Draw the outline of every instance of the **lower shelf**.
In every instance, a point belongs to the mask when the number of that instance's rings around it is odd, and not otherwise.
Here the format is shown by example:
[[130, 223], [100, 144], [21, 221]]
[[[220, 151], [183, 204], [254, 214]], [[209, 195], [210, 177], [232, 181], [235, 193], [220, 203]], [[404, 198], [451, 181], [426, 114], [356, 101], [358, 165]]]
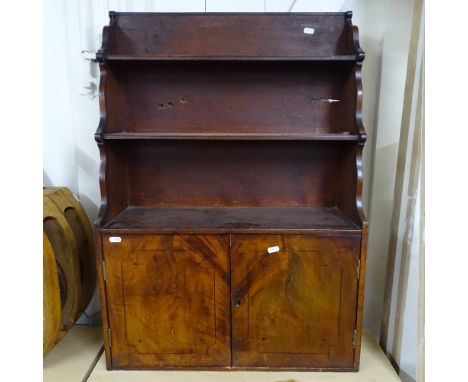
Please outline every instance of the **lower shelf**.
[[211, 232], [215, 233], [226, 232], [232, 233], [269, 232], [277, 230], [282, 232], [337, 231], [343, 231], [343, 233], [359, 233], [361, 230], [359, 226], [337, 208], [283, 207], [204, 207], [192, 208], [162, 207], [158, 208], [152, 207], [131, 207], [126, 208], [118, 215], [102, 227], [102, 232], [116, 233], [131, 230], [135, 233], [156, 232], [154, 231], [169, 233]]

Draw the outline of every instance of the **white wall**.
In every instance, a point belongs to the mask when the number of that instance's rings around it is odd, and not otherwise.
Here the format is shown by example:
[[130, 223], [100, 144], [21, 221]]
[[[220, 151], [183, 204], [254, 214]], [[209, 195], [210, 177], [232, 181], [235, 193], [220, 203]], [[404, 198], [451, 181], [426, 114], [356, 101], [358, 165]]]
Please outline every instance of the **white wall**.
[[378, 129], [374, 142], [374, 151], [372, 193], [372, 203], [368, 216], [370, 224], [367, 261], [368, 273], [366, 281], [365, 300], [366, 307], [365, 314], [365, 320], [375, 336], [379, 335], [382, 305], [383, 298], [391, 219], [392, 215], [396, 166], [402, 114], [407, 61], [411, 28], [412, 12], [414, 2], [406, 0], [395, 0], [387, 3], [385, 12], [387, 16], [382, 51], [382, 60], [378, 111], [376, 115]]
[[[421, 25], [417, 36], [412, 37], [416, 43], [414, 48], [415, 68], [411, 67], [413, 62], [408, 63], [408, 53], [412, 25], [419, 13], [414, 15], [415, 1], [398, 0], [393, 3], [389, 13], [391, 17], [384, 40], [382, 78], [382, 93], [379, 114], [379, 128], [376, 143], [376, 151], [374, 196], [371, 219], [376, 218], [379, 224], [372, 236], [373, 251], [386, 257], [388, 248], [389, 236], [392, 213], [398, 206], [393, 204], [394, 182], [389, 182], [380, 173], [395, 171], [399, 145], [405, 87], [412, 91], [406, 106], [409, 117], [407, 150], [401, 153], [407, 158], [401, 170], [403, 178], [401, 194], [401, 202], [396, 240], [396, 257], [390, 311], [389, 328], [387, 340], [387, 349], [401, 369], [400, 375], [404, 381], [416, 379], [416, 371], [418, 351], [417, 335], [418, 331], [419, 281], [419, 254], [420, 183], [417, 194], [411, 194], [410, 185], [410, 171], [415, 133], [418, 95], [424, 46], [424, 15], [421, 16]], [[406, 292], [404, 296], [398, 296], [398, 288], [404, 284], [404, 270], [408, 265]], [[407, 214], [407, 208], [413, 201], [417, 206], [414, 216]], [[407, 69], [414, 74], [414, 83], [407, 81]], [[402, 303], [402, 312], [398, 312], [397, 307]], [[412, 244], [407, 253], [404, 246]], [[408, 264], [402, 259], [404, 255], [408, 257]], [[387, 203], [380, 203], [379, 200], [386, 199]], [[401, 333], [398, 327], [401, 319]], [[401, 343], [401, 348], [396, 344]]]
[[[374, 336], [378, 337], [381, 313], [389, 228], [393, 197], [393, 187], [405, 75], [412, 5], [414, 1], [400, 0], [332, 0], [328, 1], [298, 0], [245, 0], [237, 1], [203, 0], [190, 0], [179, 2], [168, 0], [80, 0], [45, 0], [45, 67], [44, 176], [45, 185], [67, 186], [78, 195], [91, 219], [96, 216], [100, 200], [98, 180], [99, 159], [94, 134], [99, 118], [98, 99], [87, 94], [87, 87], [96, 88], [99, 74], [96, 65], [82, 58], [81, 50], [97, 50], [100, 45], [100, 34], [104, 25], [108, 23], [108, 11], [231, 11], [288, 11], [293, 4], [292, 12], [353, 10], [353, 22], [359, 26], [361, 47], [367, 52], [363, 67], [363, 82], [364, 92], [363, 121], [369, 136], [364, 153], [364, 202], [370, 222], [370, 226], [364, 314], [364, 325], [372, 330]], [[87, 312], [89, 316], [99, 309], [96, 299]], [[373, 177], [373, 163], [376, 170]], [[380, 129], [376, 135], [377, 124]]]
[[43, 160], [44, 172], [44, 183], [68, 186], [76, 194], [78, 190], [78, 184], [76, 171], [74, 131], [71, 116], [72, 111], [70, 81], [70, 67], [68, 57], [65, 53], [68, 49], [67, 30], [67, 19], [62, 2], [58, 1], [46, 1], [44, 24], [44, 135], [44, 156]]

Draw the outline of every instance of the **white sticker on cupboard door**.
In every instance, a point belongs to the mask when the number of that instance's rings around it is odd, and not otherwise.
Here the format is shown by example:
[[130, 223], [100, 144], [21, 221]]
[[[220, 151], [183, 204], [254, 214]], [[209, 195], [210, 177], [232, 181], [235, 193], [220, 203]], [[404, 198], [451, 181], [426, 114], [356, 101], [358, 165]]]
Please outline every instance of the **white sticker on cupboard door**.
[[275, 253], [280, 251], [280, 247], [278, 246], [272, 246], [274, 247], [269, 247], [267, 250], [268, 253], [270, 254]]

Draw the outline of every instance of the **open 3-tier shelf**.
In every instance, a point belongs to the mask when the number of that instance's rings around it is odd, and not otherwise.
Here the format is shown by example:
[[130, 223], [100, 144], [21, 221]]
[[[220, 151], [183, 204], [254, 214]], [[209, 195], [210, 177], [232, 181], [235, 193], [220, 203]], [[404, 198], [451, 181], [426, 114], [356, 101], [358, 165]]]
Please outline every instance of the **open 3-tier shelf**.
[[104, 28], [103, 45], [97, 56], [101, 71], [100, 94], [101, 121], [95, 137], [100, 150], [102, 203], [96, 229], [101, 294], [107, 368], [266, 368], [312, 370], [358, 370], [359, 361], [367, 223], [363, 215], [361, 199], [362, 185], [361, 153], [366, 138], [361, 119], [361, 64], [365, 56], [358, 43], [357, 28], [351, 24], [351, 13], [174, 14], [110, 12], [110, 25]]

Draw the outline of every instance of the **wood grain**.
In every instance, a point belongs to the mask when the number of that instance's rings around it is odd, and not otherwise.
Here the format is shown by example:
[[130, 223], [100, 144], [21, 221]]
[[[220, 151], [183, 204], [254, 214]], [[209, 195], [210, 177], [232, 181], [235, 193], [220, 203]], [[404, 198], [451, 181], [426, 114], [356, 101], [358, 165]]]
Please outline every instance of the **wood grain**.
[[113, 368], [163, 367], [230, 366], [230, 331], [228, 242], [225, 236], [160, 236], [154, 235], [142, 236], [134, 235], [122, 237], [122, 243], [110, 243], [107, 236], [103, 238], [103, 249], [108, 272], [107, 297], [112, 335], [112, 364]]
[[[354, 358], [353, 339], [357, 291], [357, 261], [359, 254], [359, 237], [339, 238], [296, 236], [256, 236], [234, 236], [231, 254], [232, 270], [233, 354], [233, 366], [261, 366], [294, 368], [306, 368], [353, 367]], [[269, 253], [268, 248], [279, 246], [279, 252]]]
[[336, 208], [276, 207], [200, 207], [196, 208], [184, 207], [166, 207], [162, 208], [140, 207], [129, 207], [103, 227], [103, 231], [111, 233], [123, 233], [130, 229], [135, 233], [155, 232], [166, 233], [253, 233], [278, 231], [292, 233], [300, 231], [304, 233], [315, 231], [319, 233], [330, 232], [343, 235], [360, 233], [360, 229], [354, 222]]
[[[114, 171], [119, 171], [114, 188], [128, 176], [127, 199], [129, 206], [186, 206], [273, 207], [296, 206], [319, 207], [336, 207], [336, 195], [340, 185], [340, 175], [343, 171], [344, 156], [354, 151], [354, 143], [348, 142], [244, 141], [157, 141], [112, 142], [109, 147], [119, 146], [111, 151], [123, 164], [115, 163]], [[120, 191], [121, 186], [110, 195]]]
[[79, 257], [81, 297], [79, 309], [80, 313], [84, 311], [88, 305], [94, 292], [96, 285], [96, 267], [92, 229], [87, 215], [80, 203], [75, 198], [69, 189], [63, 187], [57, 188], [50, 187], [43, 190], [45, 195], [50, 198], [60, 210], [72, 229], [77, 247], [77, 252]]
[[[357, 133], [353, 120], [354, 116], [348, 107], [355, 96], [355, 92], [342, 92], [345, 82], [352, 74], [354, 67], [353, 63], [332, 62], [308, 63], [294, 62], [285, 64], [276, 62], [262, 63], [224, 63], [221, 67], [206, 63], [193, 63], [113, 62], [107, 66], [114, 79], [109, 79], [109, 86], [115, 82], [116, 91], [107, 93], [108, 107], [117, 111], [108, 115], [109, 131], [177, 133], [181, 134], [230, 132], [240, 134], [244, 133], [257, 134], [280, 133], [284, 134]], [[329, 98], [336, 101], [328, 103]]]
[[[99, 57], [104, 60], [121, 59], [206, 59], [276, 59], [286, 58], [293, 59], [326, 59], [330, 60], [343, 58], [354, 59], [357, 52], [352, 41], [353, 35], [346, 32], [352, 28], [346, 21], [348, 15], [344, 13], [269, 13], [242, 14], [228, 13], [211, 14], [201, 13], [176, 13], [168, 14], [112, 12], [110, 25], [106, 31], [105, 48], [99, 52]], [[315, 34], [304, 34], [304, 27], [313, 27]]]
[[81, 290], [80, 269], [79, 259], [77, 246], [74, 234], [72, 229], [62, 212], [48, 196], [44, 194], [43, 223], [43, 229], [52, 246], [59, 272], [64, 277], [60, 279], [63, 298], [60, 331], [62, 336], [72, 327], [75, 321], [81, 313], [80, 308], [81, 298], [82, 294]]
[[61, 318], [61, 300], [58, 274], [54, 252], [51, 244], [47, 236], [43, 233], [43, 357], [52, 349], [57, 340], [60, 328]]

